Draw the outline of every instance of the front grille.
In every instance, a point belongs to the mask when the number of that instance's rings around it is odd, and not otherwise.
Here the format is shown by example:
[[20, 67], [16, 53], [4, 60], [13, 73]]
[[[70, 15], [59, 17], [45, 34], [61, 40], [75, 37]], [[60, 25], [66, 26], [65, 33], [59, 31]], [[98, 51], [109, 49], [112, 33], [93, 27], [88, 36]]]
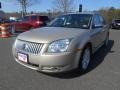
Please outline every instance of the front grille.
[[39, 54], [42, 48], [43, 44], [39, 43], [30, 42], [26, 41], [18, 40], [16, 42], [16, 49], [18, 49], [18, 50], [30, 53], [35, 54]]

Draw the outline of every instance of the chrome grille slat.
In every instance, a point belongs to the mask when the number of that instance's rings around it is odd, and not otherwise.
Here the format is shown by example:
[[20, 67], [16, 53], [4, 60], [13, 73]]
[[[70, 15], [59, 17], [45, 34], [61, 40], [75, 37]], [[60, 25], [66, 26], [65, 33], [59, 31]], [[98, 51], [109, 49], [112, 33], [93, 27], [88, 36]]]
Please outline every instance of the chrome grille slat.
[[35, 44], [34, 47], [34, 51], [36, 54], [36, 45], [38, 44]]
[[33, 52], [33, 48], [32, 50], [33, 47], [31, 43], [30, 44], [30, 52]]
[[26, 41], [17, 40], [17, 42], [16, 49], [26, 52], [34, 54], [39, 54], [42, 48], [43, 44], [39, 43], [30, 42]]
[[37, 52], [36, 53], [37, 49], [36, 51], [37, 47], [36, 48], [37, 44], [36, 43], [34, 46], [34, 50], [36, 54]]
[[35, 47], [35, 53], [38, 53], [36, 51], [38, 50], [37, 47], [38, 49], [37, 45], [38, 46], [36, 43]]

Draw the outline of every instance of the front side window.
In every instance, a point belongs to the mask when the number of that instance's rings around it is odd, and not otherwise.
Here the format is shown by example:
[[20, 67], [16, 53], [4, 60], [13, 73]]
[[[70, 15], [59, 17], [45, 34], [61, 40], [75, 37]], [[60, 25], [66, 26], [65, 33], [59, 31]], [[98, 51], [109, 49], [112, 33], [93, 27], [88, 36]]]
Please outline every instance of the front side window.
[[74, 28], [88, 29], [89, 28], [92, 16], [91, 14], [72, 14], [70, 15], [66, 15], [60, 16], [53, 20], [49, 25], [49, 26], [54, 27], [61, 27]]
[[94, 18], [93, 22], [94, 26], [98, 26], [102, 23], [100, 23], [100, 19], [98, 15], [95, 15]]

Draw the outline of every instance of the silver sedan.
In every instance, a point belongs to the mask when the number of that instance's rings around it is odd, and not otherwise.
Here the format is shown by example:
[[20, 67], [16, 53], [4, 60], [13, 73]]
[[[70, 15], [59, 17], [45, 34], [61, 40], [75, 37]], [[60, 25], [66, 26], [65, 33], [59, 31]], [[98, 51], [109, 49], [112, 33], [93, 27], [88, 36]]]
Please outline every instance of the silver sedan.
[[81, 13], [77, 14], [69, 14], [60, 16], [56, 18], [46, 27], [40, 28], [25, 32], [19, 35], [16, 39], [14, 44], [13, 45], [13, 55], [16, 61], [22, 65], [32, 69], [37, 70], [42, 72], [53, 73], [65, 72], [77, 69], [83, 72], [87, 70], [89, 66], [89, 64], [91, 60], [91, 55], [95, 53], [102, 45], [107, 46], [109, 39], [109, 29], [104, 19], [100, 14], [94, 13]]

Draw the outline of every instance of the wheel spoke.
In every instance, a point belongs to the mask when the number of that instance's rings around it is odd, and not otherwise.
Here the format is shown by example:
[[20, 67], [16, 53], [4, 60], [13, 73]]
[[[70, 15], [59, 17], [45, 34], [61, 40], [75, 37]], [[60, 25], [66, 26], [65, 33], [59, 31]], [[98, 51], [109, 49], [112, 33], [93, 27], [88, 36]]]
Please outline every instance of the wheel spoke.
[[89, 64], [90, 60], [90, 50], [88, 49], [86, 49], [83, 55], [82, 66], [83, 69], [86, 70]]

